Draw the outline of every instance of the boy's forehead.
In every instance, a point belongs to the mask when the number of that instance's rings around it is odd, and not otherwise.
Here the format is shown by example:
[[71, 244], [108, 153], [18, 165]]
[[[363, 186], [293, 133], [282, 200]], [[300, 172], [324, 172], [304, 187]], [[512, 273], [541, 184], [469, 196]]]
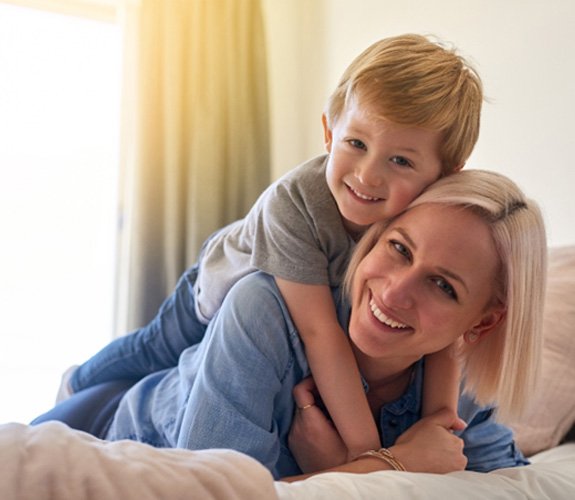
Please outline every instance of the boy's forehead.
[[349, 96], [344, 105], [343, 112], [361, 118], [371, 121], [375, 121], [385, 119], [387, 119], [383, 103], [373, 101], [358, 93], [354, 93]]
[[354, 99], [349, 101], [344, 108], [339, 121], [350, 131], [365, 132], [373, 133], [383, 128], [387, 131], [391, 129], [398, 131], [414, 128], [409, 124], [399, 122], [386, 114], [384, 107], [379, 103], [373, 103]]
[[383, 106], [363, 100], [352, 98], [345, 103], [342, 114], [348, 126], [352, 126], [360, 128], [364, 126], [372, 126], [378, 122], [391, 121], [386, 116]]

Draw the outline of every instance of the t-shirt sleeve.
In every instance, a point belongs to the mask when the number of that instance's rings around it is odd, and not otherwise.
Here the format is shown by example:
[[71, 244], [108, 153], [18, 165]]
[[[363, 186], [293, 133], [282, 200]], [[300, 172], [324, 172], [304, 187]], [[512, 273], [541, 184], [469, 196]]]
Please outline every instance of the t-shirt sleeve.
[[339, 212], [325, 180], [325, 169], [302, 169], [284, 182], [276, 183], [260, 201], [261, 205], [253, 221], [254, 241], [251, 264], [255, 267], [269, 274], [288, 280], [306, 284], [339, 285], [351, 248], [351, 240], [344, 229]]

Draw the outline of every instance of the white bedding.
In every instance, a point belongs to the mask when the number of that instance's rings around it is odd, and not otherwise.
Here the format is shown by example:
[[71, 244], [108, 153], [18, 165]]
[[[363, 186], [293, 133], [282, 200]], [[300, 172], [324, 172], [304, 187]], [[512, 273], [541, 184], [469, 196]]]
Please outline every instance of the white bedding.
[[0, 425], [0, 499], [5, 500], [93, 500], [120, 499], [124, 500], [179, 499], [225, 500], [232, 499], [300, 500], [327, 499], [381, 499], [408, 500], [482, 499], [498, 500], [531, 499], [575, 500], [575, 444], [563, 445], [535, 456], [531, 466], [497, 471], [488, 474], [462, 472], [440, 475], [397, 472], [383, 472], [361, 475], [337, 473], [325, 474], [297, 483], [274, 482], [268, 471], [255, 460], [232, 450], [216, 450], [196, 451], [157, 449], [141, 443], [126, 441], [104, 442], [55, 422], [49, 422], [36, 427], [14, 424]]
[[319, 475], [302, 482], [276, 485], [277, 492], [280, 500], [332, 500], [337, 499], [420, 500], [487, 500], [575, 500], [575, 444], [567, 444], [533, 457], [534, 463], [526, 467], [503, 469], [486, 474], [466, 471], [441, 475], [390, 471], [367, 474], [360, 477], [356, 475], [339, 473]]
[[104, 442], [84, 433], [72, 430], [60, 423], [50, 422], [34, 427], [29, 427], [22, 424], [0, 424], [0, 500], [181, 500], [188, 499], [223, 500], [276, 499], [272, 476], [260, 463], [241, 453], [230, 450], [193, 451], [169, 449], [157, 449], [141, 443], [130, 441]]

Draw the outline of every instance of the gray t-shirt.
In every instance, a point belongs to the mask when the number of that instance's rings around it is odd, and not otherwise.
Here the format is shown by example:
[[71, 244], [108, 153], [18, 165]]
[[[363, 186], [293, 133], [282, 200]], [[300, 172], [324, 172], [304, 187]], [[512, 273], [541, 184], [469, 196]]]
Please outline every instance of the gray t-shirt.
[[346, 231], [335, 201], [328, 187], [325, 174], [328, 155], [323, 155], [296, 167], [267, 188], [258, 199], [245, 218], [223, 228], [206, 242], [199, 257], [199, 272], [195, 287], [196, 297], [196, 311], [199, 319], [207, 323], [218, 310], [225, 296], [233, 284], [246, 275], [257, 270], [291, 281], [306, 284], [340, 286], [354, 244], [353, 240]]

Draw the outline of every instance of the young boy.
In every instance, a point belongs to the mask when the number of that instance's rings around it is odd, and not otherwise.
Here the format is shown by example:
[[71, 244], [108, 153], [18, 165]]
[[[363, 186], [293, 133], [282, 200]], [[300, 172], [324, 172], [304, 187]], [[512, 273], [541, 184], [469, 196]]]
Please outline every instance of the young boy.
[[[259, 270], [273, 274], [303, 341], [311, 371], [324, 404], [347, 447], [350, 458], [370, 449], [378, 449], [381, 441], [364, 392], [360, 375], [345, 335], [337, 321], [330, 287], [339, 286], [351, 252], [360, 235], [374, 222], [397, 215], [429, 184], [462, 168], [478, 138], [482, 95], [481, 80], [465, 61], [454, 52], [419, 35], [405, 35], [378, 41], [358, 56], [346, 70], [329, 102], [322, 118], [327, 155], [312, 159], [284, 176], [265, 190], [245, 218], [217, 231], [204, 245], [198, 263], [186, 272], [153, 321], [133, 334], [117, 339], [71, 373], [67, 387], [74, 392], [102, 382], [120, 379], [139, 379], [153, 372], [175, 366], [181, 351], [200, 340], [231, 286], [246, 274]], [[446, 405], [455, 412], [459, 379], [457, 367], [447, 350], [427, 359], [433, 385], [425, 388], [425, 414]], [[376, 319], [399, 332], [405, 327], [398, 318], [383, 316]]]

